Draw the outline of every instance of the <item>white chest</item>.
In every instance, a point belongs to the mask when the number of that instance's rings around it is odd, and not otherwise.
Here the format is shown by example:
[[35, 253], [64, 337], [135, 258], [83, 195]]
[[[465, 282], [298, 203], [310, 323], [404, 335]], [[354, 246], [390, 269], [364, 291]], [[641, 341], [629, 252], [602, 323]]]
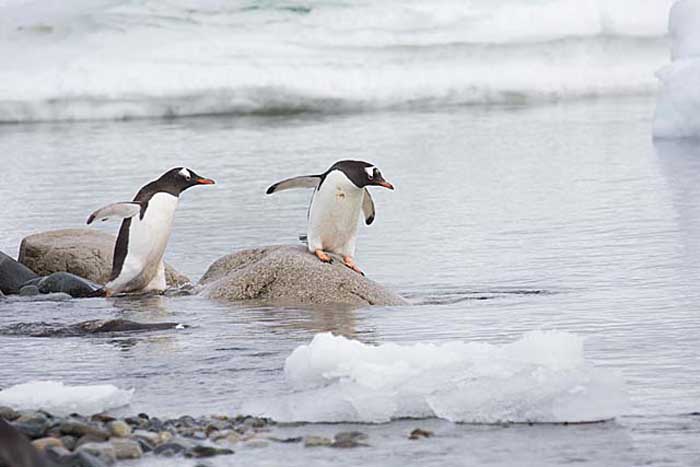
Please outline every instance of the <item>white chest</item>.
[[178, 205], [179, 198], [167, 193], [157, 193], [150, 200], [142, 220], [139, 215], [132, 218], [128, 252], [142, 258], [155, 259], [162, 256], [169, 238], [176, 209]]
[[332, 251], [336, 250], [349, 243], [353, 243], [356, 235], [363, 197], [363, 191], [352, 183], [342, 172], [334, 171], [327, 175], [321, 186], [314, 195], [309, 215], [309, 237], [316, 239], [321, 242], [323, 248]]

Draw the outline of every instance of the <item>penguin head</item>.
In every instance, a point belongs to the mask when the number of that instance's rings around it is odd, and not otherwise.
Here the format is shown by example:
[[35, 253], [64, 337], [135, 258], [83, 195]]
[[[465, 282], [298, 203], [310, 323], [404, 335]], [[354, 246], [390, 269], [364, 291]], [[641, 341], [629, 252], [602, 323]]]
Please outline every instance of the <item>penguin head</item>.
[[200, 176], [191, 169], [183, 167], [177, 167], [168, 171], [157, 180], [157, 183], [165, 186], [176, 195], [191, 187], [198, 185], [210, 185], [215, 184], [214, 180]]
[[367, 186], [380, 186], [394, 191], [394, 186], [384, 179], [379, 169], [372, 164], [363, 161], [346, 160], [335, 163], [328, 171], [339, 170], [344, 173], [347, 178], [356, 186], [361, 189]]

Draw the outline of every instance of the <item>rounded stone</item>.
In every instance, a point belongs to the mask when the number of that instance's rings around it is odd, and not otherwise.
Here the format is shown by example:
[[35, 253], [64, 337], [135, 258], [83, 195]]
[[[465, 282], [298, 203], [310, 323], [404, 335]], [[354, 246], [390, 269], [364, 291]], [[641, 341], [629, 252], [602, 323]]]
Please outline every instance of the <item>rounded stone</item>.
[[[114, 245], [116, 241], [116, 237], [107, 233], [92, 229], [66, 229], [44, 232], [28, 236], [21, 241], [19, 256], [19, 262], [26, 266], [37, 274], [46, 276], [56, 272], [68, 272], [102, 285], [109, 281], [111, 274]], [[166, 264], [166, 283], [171, 287], [178, 287], [191, 283], [189, 279]], [[23, 285], [31, 277], [22, 282]]]
[[35, 285], [24, 285], [19, 291], [19, 295], [22, 296], [35, 296], [39, 294], [40, 293], [39, 288]]
[[137, 441], [123, 438], [114, 438], [110, 440], [110, 444], [114, 447], [116, 457], [118, 460], [125, 459], [140, 459], [143, 455], [143, 451], [140, 445]]
[[61, 439], [53, 437], [43, 437], [45, 438], [34, 439], [31, 443], [34, 447], [41, 451], [46, 451], [49, 447], [54, 448], [66, 448], [61, 440]]
[[232, 301], [254, 300], [258, 303], [266, 303], [278, 305], [319, 305], [336, 304], [360, 307], [371, 305], [403, 305], [407, 303], [404, 299], [373, 281], [347, 268], [338, 257], [333, 264], [323, 263], [302, 245], [279, 245], [255, 249], [241, 251], [222, 257], [211, 265], [199, 283], [203, 288], [203, 293], [210, 298]]
[[0, 251], [0, 293], [9, 294], [14, 294], [18, 293], [21, 287], [29, 281], [36, 278], [38, 275], [25, 265]]
[[119, 420], [108, 422], [107, 427], [111, 435], [117, 437], [121, 438], [126, 437], [131, 434], [132, 430], [130, 425], [129, 425], [123, 421]]
[[[74, 297], [87, 297], [100, 288], [99, 285], [70, 273], [66, 272], [55, 272], [44, 278], [38, 283], [38, 291], [45, 294], [50, 293], [66, 293]], [[33, 286], [25, 286], [24, 288]]]

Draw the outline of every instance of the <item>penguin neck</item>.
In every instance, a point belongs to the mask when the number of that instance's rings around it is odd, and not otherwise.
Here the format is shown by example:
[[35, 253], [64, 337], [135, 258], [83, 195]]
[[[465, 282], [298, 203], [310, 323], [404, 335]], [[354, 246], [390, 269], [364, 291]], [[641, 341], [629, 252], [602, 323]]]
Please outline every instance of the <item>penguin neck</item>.
[[339, 170], [333, 170], [327, 174], [323, 181], [322, 186], [327, 189], [352, 195], [361, 192], [362, 188], [356, 186], [346, 175], [346, 174]]

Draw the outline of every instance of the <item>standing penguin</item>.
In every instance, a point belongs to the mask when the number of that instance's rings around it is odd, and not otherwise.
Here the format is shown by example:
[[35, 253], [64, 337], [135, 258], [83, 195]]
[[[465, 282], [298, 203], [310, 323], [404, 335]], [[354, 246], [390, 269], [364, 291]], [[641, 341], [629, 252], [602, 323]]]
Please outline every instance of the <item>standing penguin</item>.
[[170, 235], [174, 214], [178, 204], [180, 193], [193, 186], [215, 184], [213, 180], [201, 177], [188, 168], [178, 167], [166, 172], [159, 178], [142, 187], [131, 202], [121, 202], [108, 205], [92, 213], [87, 220], [87, 224], [91, 224], [95, 219], [107, 220], [113, 218], [123, 219], [114, 250], [111, 278], [104, 288], [104, 296], [110, 296], [117, 293], [144, 291], [161, 291], [166, 289], [165, 275], [163, 257]]
[[353, 261], [359, 216], [362, 209], [367, 226], [371, 224], [375, 217], [374, 203], [366, 186], [380, 186], [393, 190], [393, 186], [384, 179], [379, 169], [369, 163], [361, 161], [345, 160], [337, 162], [322, 174], [295, 177], [278, 182], [267, 189], [267, 194], [294, 188], [315, 188], [308, 214], [308, 228], [307, 233], [308, 249], [324, 262], [331, 262], [331, 258], [326, 252], [336, 253], [342, 256], [344, 265], [364, 275]]

